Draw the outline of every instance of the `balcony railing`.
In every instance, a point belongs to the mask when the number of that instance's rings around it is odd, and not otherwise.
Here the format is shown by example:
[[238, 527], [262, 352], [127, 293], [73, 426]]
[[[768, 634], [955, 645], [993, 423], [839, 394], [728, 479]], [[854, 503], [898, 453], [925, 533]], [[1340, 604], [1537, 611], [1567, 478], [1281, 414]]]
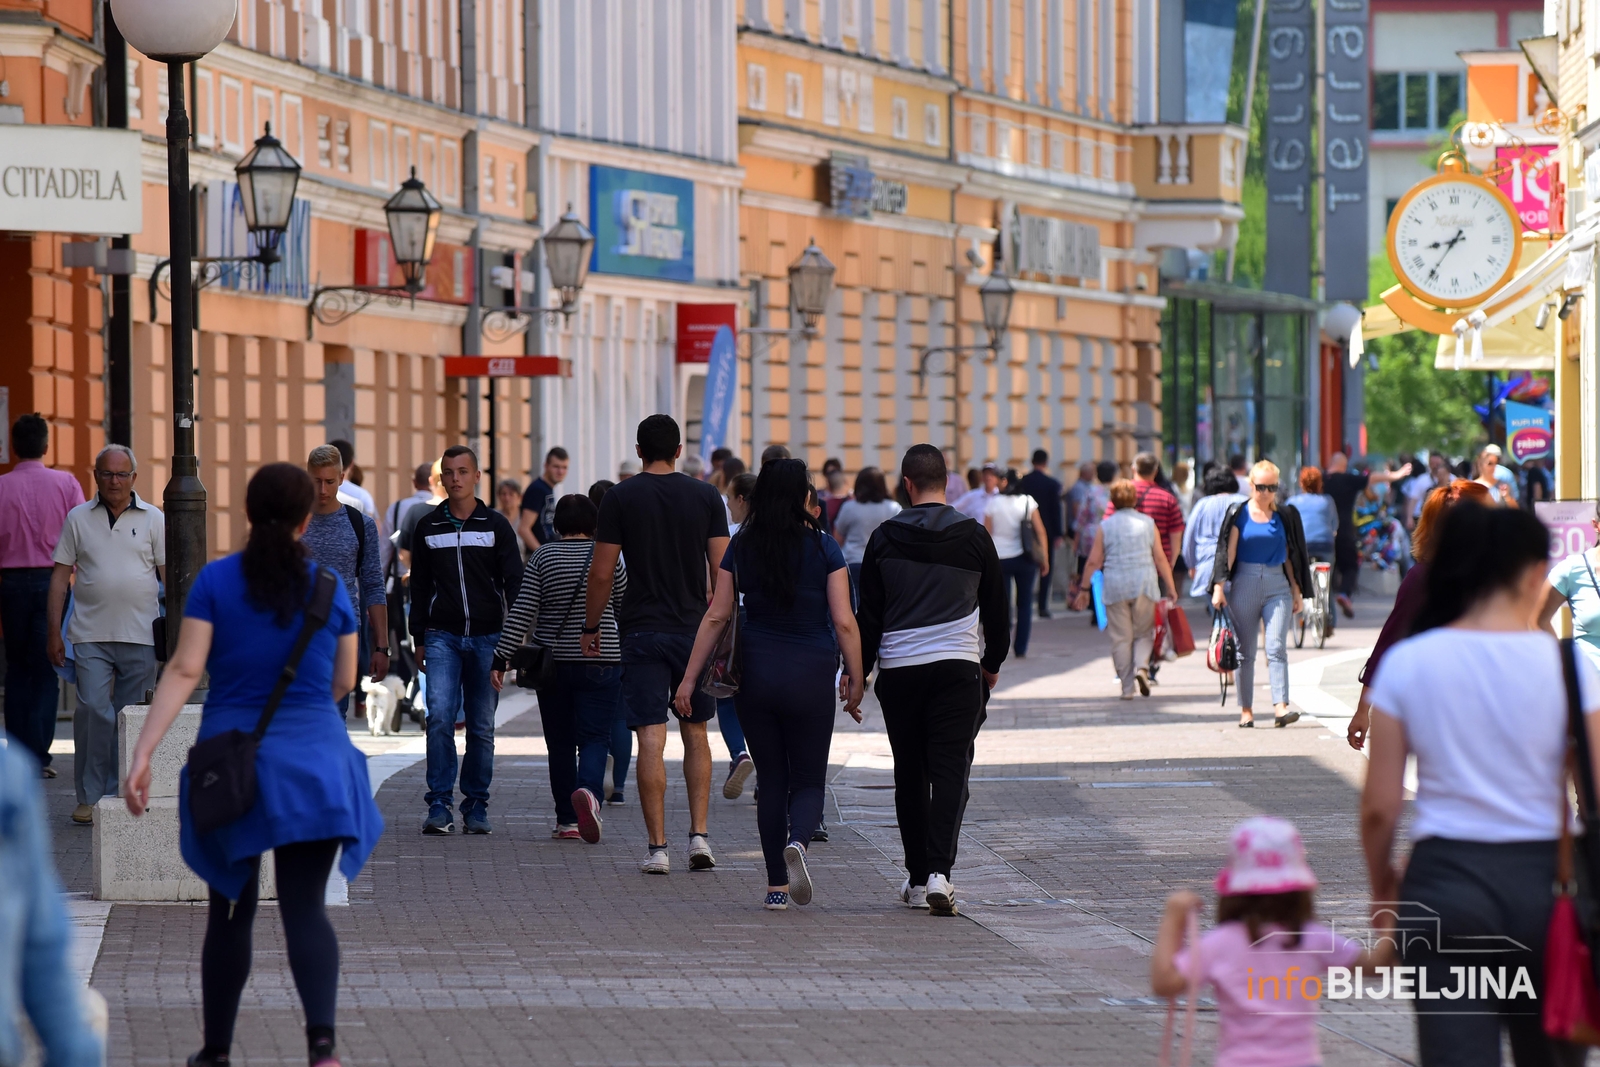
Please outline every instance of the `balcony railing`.
[[1240, 200], [1247, 135], [1242, 127], [1216, 124], [1204, 125], [1141, 126], [1135, 130], [1133, 157], [1134, 183], [1139, 196], [1151, 200], [1219, 200], [1236, 204]]

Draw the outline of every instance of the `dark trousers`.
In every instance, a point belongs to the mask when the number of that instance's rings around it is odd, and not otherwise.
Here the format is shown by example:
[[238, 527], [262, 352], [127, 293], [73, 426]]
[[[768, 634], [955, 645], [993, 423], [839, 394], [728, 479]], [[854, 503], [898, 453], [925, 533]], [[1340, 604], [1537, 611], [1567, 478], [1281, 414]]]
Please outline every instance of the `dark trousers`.
[[798, 645], [747, 631], [740, 635], [744, 645], [741, 684], [735, 701], [751, 757], [759, 771], [761, 787], [757, 801], [757, 822], [769, 885], [782, 886], [789, 882], [782, 851], [792, 841], [808, 844], [822, 819], [827, 767], [835, 714], [834, 681], [838, 663], [837, 651]]
[[[574, 825], [578, 822], [571, 798], [578, 787], [589, 789], [598, 801], [604, 802], [604, 774], [622, 699], [622, 669], [619, 663], [557, 661], [553, 684], [538, 690], [539, 711], [548, 753], [549, 775], [558, 824]], [[627, 767], [625, 759], [619, 767], [624, 781]]]
[[925, 886], [931, 873], [949, 876], [956, 857], [958, 840], [968, 798], [968, 783], [976, 735], [986, 717], [987, 692], [978, 663], [960, 660], [946, 660], [933, 663], [880, 670], [876, 688], [894, 758], [895, 802], [907, 870], [912, 886]]
[[[1426, 968], [1429, 991], [1453, 990], [1459, 981], [1452, 968], [1506, 972], [1506, 997], [1485, 995], [1479, 988], [1477, 998], [1415, 1000], [1420, 1067], [1499, 1067], [1503, 1026], [1517, 1067], [1546, 1067], [1582, 1063], [1583, 1049], [1550, 1039], [1543, 1033], [1541, 1010], [1544, 986], [1544, 947], [1551, 910], [1556, 864], [1556, 841], [1485, 843], [1429, 838], [1415, 844], [1400, 891], [1399, 928], [1409, 933], [1403, 963]], [[1508, 997], [1518, 968], [1526, 968], [1535, 996]]]
[[[307, 1028], [334, 1028], [339, 967], [338, 940], [324, 908], [326, 884], [340, 846], [337, 840], [324, 840], [283, 845], [274, 850], [275, 875], [289, 966], [303, 1005]], [[236, 904], [214, 888], [210, 892], [209, 912], [201, 959], [204, 1039], [207, 1049], [220, 1054], [231, 1047], [240, 998], [251, 968], [253, 924], [257, 908], [258, 878], [253, 872]], [[259, 856], [252, 865], [259, 869]]]
[[[1050, 617], [1049, 611], [1053, 584], [1052, 576], [1041, 576], [1038, 586], [1037, 597], [1037, 606], [1039, 617]], [[1053, 575], [1056, 562], [1056, 555], [1055, 548], [1060, 543], [1056, 540], [1052, 539], [1047, 541], [1049, 558]]]
[[47, 599], [52, 568], [12, 568], [0, 572], [0, 624], [3, 628], [6, 658], [4, 723], [6, 732], [15, 738], [47, 768], [51, 762], [49, 748], [54, 736], [59, 694], [58, 678], [47, 658]]
[[1031, 557], [1025, 554], [1000, 560], [1002, 571], [1009, 589], [1014, 586], [1014, 614], [1013, 649], [1018, 656], [1025, 656], [1029, 645], [1033, 612], [1034, 589], [1039, 569]]
[[1353, 535], [1347, 536], [1337, 536], [1334, 543], [1334, 567], [1335, 593], [1352, 597], [1357, 591], [1360, 567], [1360, 555], [1357, 543]]

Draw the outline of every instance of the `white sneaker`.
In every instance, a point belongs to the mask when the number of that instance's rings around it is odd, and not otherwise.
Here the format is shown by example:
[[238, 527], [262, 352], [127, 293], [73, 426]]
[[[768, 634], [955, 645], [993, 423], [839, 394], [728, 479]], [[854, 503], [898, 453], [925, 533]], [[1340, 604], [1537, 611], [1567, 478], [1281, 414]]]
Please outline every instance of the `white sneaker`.
[[927, 897], [927, 886], [912, 886], [907, 878], [899, 889], [899, 899], [910, 908], [917, 909], [925, 909], [929, 907]]
[[698, 871], [709, 870], [715, 867], [715, 859], [709, 845], [708, 839], [705, 834], [690, 834], [688, 856], [691, 871]]
[[640, 868], [643, 873], [658, 875], [666, 875], [670, 873], [670, 858], [668, 850], [665, 846], [651, 848], [647, 853], [647, 856]]
[[806, 850], [802, 845], [792, 842], [785, 847], [783, 854], [789, 880], [789, 894], [794, 903], [802, 906], [811, 903], [813, 888], [806, 862]]
[[930, 875], [925, 894], [927, 905], [933, 915], [952, 916], [957, 914], [954, 888], [946, 876], [936, 873]]

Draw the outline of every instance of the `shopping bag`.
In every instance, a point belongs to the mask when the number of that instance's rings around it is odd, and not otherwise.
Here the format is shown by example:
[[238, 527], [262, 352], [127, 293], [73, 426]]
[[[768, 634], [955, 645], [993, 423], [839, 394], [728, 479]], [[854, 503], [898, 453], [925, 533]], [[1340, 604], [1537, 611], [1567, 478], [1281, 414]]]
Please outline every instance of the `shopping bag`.
[[1091, 592], [1094, 612], [1097, 627], [1103, 632], [1108, 626], [1108, 620], [1103, 590], [1103, 572], [1097, 570], [1091, 578]]
[[1165, 619], [1168, 643], [1176, 656], [1181, 657], [1189, 655], [1195, 651], [1195, 643], [1194, 636], [1185, 612], [1181, 606], [1174, 602], [1169, 602]]
[[[1571, 639], [1561, 641], [1569, 719], [1567, 757], [1562, 775], [1560, 835], [1555, 893], [1545, 946], [1544, 999], [1542, 1009], [1543, 1028], [1549, 1037], [1581, 1045], [1600, 1045], [1600, 988], [1597, 984], [1592, 948], [1593, 926], [1586, 932], [1579, 910], [1593, 916], [1595, 900], [1591, 868], [1594, 840], [1593, 817], [1596, 810], [1585, 719], [1580, 706], [1575, 653]], [[1575, 854], [1580, 843], [1573, 839], [1567, 798], [1569, 785], [1575, 790], [1584, 827], [1581, 861]]]

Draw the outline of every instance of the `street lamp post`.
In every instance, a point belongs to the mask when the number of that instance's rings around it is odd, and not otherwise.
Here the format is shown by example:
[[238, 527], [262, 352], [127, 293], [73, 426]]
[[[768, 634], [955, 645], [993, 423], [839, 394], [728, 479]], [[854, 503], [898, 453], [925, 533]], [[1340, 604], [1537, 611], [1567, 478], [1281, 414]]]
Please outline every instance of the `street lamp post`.
[[[206, 557], [206, 490], [199, 477], [194, 434], [194, 395], [188, 145], [190, 129], [184, 98], [184, 65], [208, 54], [224, 40], [237, 15], [237, 0], [188, 0], [180, 5], [169, 0], [111, 0], [112, 14], [126, 41], [152, 60], [167, 64], [169, 100], [167, 120], [169, 240], [172, 268], [171, 376], [172, 380], [173, 449], [170, 478], [163, 497], [166, 526], [166, 601], [168, 618], [181, 619], [187, 595]], [[180, 625], [168, 626], [168, 656], [176, 651]]]
[[[924, 347], [919, 353], [917, 372], [920, 393], [926, 395], [927, 389], [926, 382], [928, 362], [933, 355], [944, 354], [954, 356], [970, 352], [983, 352], [997, 353], [1003, 336], [1008, 327], [1015, 291], [1011, 281], [997, 265], [979, 289], [981, 310], [988, 341], [982, 345], [957, 345]], [[953, 378], [956, 373], [956, 363], [952, 361], [949, 373]]]
[[413, 166], [410, 176], [384, 206], [391, 247], [403, 279], [402, 286], [317, 286], [307, 305], [307, 340], [314, 340], [314, 324], [335, 325], [359, 313], [376, 300], [385, 299], [393, 307], [408, 299], [414, 304], [418, 294], [427, 287], [426, 271], [434, 251], [442, 208], [439, 202], [418, 178]]
[[[835, 268], [812, 239], [805, 250], [788, 268], [790, 323], [781, 328], [752, 325], [741, 332], [750, 337], [750, 356], [753, 367], [756, 360], [756, 339], [763, 339], [763, 351], [770, 351], [771, 340], [780, 336], [793, 341], [797, 333], [806, 340], [815, 337], [817, 323], [826, 310], [832, 294]], [[751, 321], [758, 322], [761, 311], [760, 287], [758, 282], [753, 288], [754, 304]], [[794, 317], [797, 313], [801, 319], [801, 329], [795, 330]]]
[[[534, 320], [551, 321], [559, 314], [565, 322], [577, 308], [577, 298], [585, 283], [590, 264], [595, 239], [592, 233], [577, 216], [569, 202], [566, 212], [540, 241], [551, 283], [561, 296], [560, 308], [501, 307], [492, 310], [483, 318], [483, 335], [498, 343], [527, 330]], [[490, 381], [491, 400], [494, 383]]]

